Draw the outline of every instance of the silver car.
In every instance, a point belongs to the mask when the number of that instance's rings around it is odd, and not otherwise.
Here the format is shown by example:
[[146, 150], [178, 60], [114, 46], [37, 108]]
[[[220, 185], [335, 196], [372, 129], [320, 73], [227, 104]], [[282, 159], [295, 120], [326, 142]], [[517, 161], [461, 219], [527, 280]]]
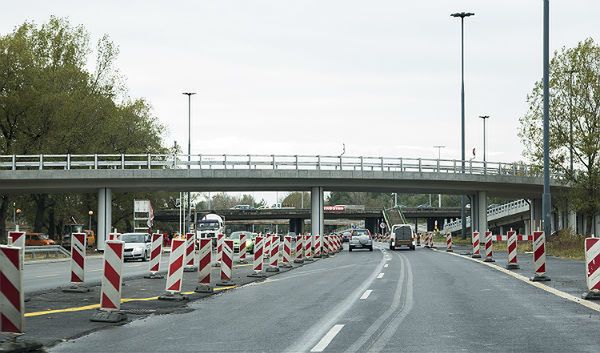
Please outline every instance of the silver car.
[[373, 243], [371, 234], [368, 229], [353, 229], [349, 237], [349, 250], [350, 252], [356, 249], [369, 249], [369, 251], [373, 251]]
[[125, 233], [121, 235], [121, 240], [125, 242], [124, 249], [124, 261], [130, 260], [139, 259], [143, 261], [148, 261], [151, 247], [151, 242], [150, 235], [146, 233]]

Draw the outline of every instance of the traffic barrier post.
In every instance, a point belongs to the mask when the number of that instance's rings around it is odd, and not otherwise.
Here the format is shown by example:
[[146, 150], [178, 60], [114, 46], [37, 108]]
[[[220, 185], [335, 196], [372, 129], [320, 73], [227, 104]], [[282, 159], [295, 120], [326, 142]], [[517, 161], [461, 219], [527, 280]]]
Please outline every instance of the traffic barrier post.
[[72, 233], [71, 238], [71, 260], [70, 264], [71, 284], [69, 287], [63, 288], [63, 292], [84, 293], [88, 292], [91, 290], [84, 285], [85, 277], [86, 247], [87, 237], [85, 233]]
[[589, 300], [600, 300], [600, 238], [586, 238], [584, 245], [585, 249], [586, 271], [586, 281], [588, 290], [582, 297]]
[[1, 317], [0, 324], [0, 331], [4, 333], [15, 334], [20, 334], [24, 333], [24, 311], [23, 270], [23, 256], [24, 248], [13, 246], [15, 245], [0, 245], [0, 272], [2, 276], [0, 278], [0, 313]]
[[257, 277], [261, 278], [266, 276], [263, 272], [263, 263], [264, 259], [263, 252], [264, 247], [263, 246], [264, 240], [262, 236], [256, 236], [254, 242], [254, 246], [253, 273], [249, 274], [248, 277]]
[[325, 235], [323, 235], [322, 238], [322, 258], [328, 258], [330, 254], [329, 251], [329, 236]]
[[313, 237], [314, 243], [314, 258], [321, 258], [322, 256], [322, 252], [321, 245], [322, 235], [318, 235], [318, 234]]
[[271, 249], [272, 235], [268, 233], [267, 233], [265, 238], [264, 241], [263, 251], [265, 260], [269, 261], [269, 260], [271, 253]]
[[282, 267], [293, 267], [291, 263], [292, 237], [290, 236], [284, 236], [283, 251], [282, 263]]
[[520, 268], [518, 264], [517, 255], [517, 236], [515, 231], [511, 227], [511, 230], [507, 232], [507, 245], [508, 261], [506, 267], [508, 269], [518, 269]]
[[200, 239], [199, 248], [198, 275], [198, 283], [195, 292], [200, 293], [212, 293], [213, 289], [211, 285], [211, 276], [212, 248], [211, 239], [205, 238]]
[[482, 261], [487, 262], [495, 262], [495, 260], [493, 260], [493, 247], [492, 236], [492, 232], [488, 230], [488, 231], [485, 232], [485, 248], [486, 256], [484, 260]]
[[294, 263], [300, 264], [304, 263], [304, 255], [303, 257], [304, 249], [304, 236], [302, 235], [297, 235], [296, 239], [295, 248], [295, 256]]
[[545, 235], [543, 231], [535, 231], [533, 235], [533, 249], [534, 271], [534, 276], [529, 280], [534, 281], [550, 281], [550, 278], [546, 274], [546, 260]]
[[100, 309], [93, 314], [89, 321], [100, 322], [106, 322], [115, 323], [125, 320], [127, 317], [120, 309], [122, 293], [122, 275], [124, 246], [125, 242], [118, 240], [108, 240], [104, 252], [104, 260], [103, 275], [101, 283]]
[[446, 243], [447, 247], [446, 252], [453, 252], [452, 243], [452, 236], [451, 232], [447, 232], [449, 233], [446, 233]]
[[121, 233], [120, 233], [113, 232], [108, 234], [106, 241], [115, 240], [121, 240]]
[[217, 260], [212, 266], [216, 267], [220, 267], [221, 265], [222, 256], [223, 246], [223, 242], [225, 239], [225, 238], [224, 234], [220, 234], [220, 232], [217, 236]]
[[166, 282], [166, 294], [158, 297], [161, 300], [188, 300], [187, 296], [181, 295], [184, 268], [184, 264], [186, 245], [186, 239], [174, 238], [171, 244], [171, 250], [169, 258], [169, 264]]
[[271, 239], [271, 247], [269, 260], [269, 264], [266, 270], [268, 272], [279, 272], [279, 246], [280, 240], [278, 235], [274, 235]]
[[197, 267], [195, 265], [195, 257], [196, 235], [193, 233], [186, 233], [185, 237], [186, 243], [185, 259], [185, 263], [184, 272], [192, 272], [197, 271]]
[[312, 257], [312, 253], [313, 237], [310, 235], [305, 235], [304, 238], [304, 260], [307, 261], [315, 261]]
[[246, 258], [247, 249], [246, 251], [246, 246], [247, 239], [246, 241], [246, 236], [243, 232], [239, 237], [239, 244], [238, 259], [238, 263], [243, 264], [247, 263]]
[[223, 243], [223, 248], [221, 268], [221, 275], [220, 277], [221, 281], [216, 286], [228, 286], [233, 285], [232, 279], [233, 257], [233, 239], [225, 239]]
[[151, 235], [151, 248], [149, 264], [149, 270], [150, 274], [143, 277], [145, 278], [152, 279], [161, 279], [165, 277], [163, 275], [159, 274], [162, 255], [163, 235], [159, 233], [155, 233]]
[[472, 233], [472, 253], [471, 257], [474, 258], [481, 258], [480, 251], [480, 247], [479, 232], [475, 231], [473, 232]]

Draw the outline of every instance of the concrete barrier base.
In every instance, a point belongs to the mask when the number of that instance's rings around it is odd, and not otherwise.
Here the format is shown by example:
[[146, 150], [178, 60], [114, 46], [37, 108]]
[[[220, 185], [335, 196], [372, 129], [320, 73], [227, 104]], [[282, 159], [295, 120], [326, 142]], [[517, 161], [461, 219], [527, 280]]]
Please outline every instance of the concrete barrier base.
[[491, 258], [486, 258], [482, 261], [484, 262], [488, 262], [491, 263], [496, 261]]
[[447, 249], [446, 252], [453, 252], [453, 250], [451, 249]]
[[590, 300], [600, 300], [600, 291], [588, 291], [588, 292], [583, 294], [582, 297], [583, 299]]
[[279, 267], [272, 267], [270, 266], [266, 268], [266, 272], [278, 272], [280, 271]]
[[509, 269], [520, 269], [520, 266], [517, 264], [512, 264], [510, 263], [506, 265], [506, 268]]
[[481, 258], [481, 255], [476, 254], [472, 254], [471, 257], [474, 258]]
[[215, 285], [222, 287], [227, 286], [231, 286], [235, 285], [235, 283], [231, 281], [222, 281], [218, 283]]
[[195, 288], [194, 292], [199, 293], [212, 293], [214, 292], [213, 288], [209, 285], [204, 284], [200, 284]]
[[91, 315], [90, 321], [97, 322], [117, 323], [123, 321], [127, 319], [127, 315], [125, 313], [117, 311], [112, 311], [98, 310]]
[[536, 275], [535, 276], [530, 278], [530, 281], [537, 282], [541, 282], [548, 281], [552, 280], [550, 278], [544, 275], [540, 276]]
[[264, 273], [260, 272], [256, 272], [258, 273], [252, 273], [247, 275], [247, 277], [258, 278], [263, 278], [267, 277]]
[[293, 262], [297, 264], [303, 264], [304, 262], [304, 260], [294, 260]]
[[185, 266], [184, 268], [184, 272], [195, 272], [199, 269], [195, 266]]
[[182, 293], [167, 293], [158, 297], [158, 300], [173, 301], [184, 301], [189, 300], [189, 297], [186, 296], [181, 294]]
[[152, 273], [148, 275], [143, 276], [145, 277], [143, 278], [150, 279], [163, 279], [164, 277], [165, 276], [157, 273]]

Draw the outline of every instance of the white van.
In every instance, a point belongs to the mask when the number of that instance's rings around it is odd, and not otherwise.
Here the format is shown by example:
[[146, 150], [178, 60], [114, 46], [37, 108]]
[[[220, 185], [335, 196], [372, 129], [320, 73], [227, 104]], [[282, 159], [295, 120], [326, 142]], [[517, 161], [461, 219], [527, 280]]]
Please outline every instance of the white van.
[[415, 233], [412, 225], [408, 224], [396, 224], [391, 227], [390, 242], [389, 246], [390, 250], [394, 250], [402, 246], [408, 246], [411, 250], [415, 250]]

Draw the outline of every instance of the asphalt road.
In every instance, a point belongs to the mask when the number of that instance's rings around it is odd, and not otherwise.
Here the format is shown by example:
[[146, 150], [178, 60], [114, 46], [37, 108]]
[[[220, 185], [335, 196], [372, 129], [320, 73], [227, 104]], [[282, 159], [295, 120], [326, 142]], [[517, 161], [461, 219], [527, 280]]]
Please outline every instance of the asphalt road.
[[441, 252], [418, 248], [417, 251], [369, 251], [344, 252], [283, 274], [189, 304], [191, 312], [149, 317], [121, 326], [100, 331], [54, 347], [51, 352], [165, 352], [409, 352], [598, 352], [600, 345], [600, 313], [559, 297], [480, 264]]

